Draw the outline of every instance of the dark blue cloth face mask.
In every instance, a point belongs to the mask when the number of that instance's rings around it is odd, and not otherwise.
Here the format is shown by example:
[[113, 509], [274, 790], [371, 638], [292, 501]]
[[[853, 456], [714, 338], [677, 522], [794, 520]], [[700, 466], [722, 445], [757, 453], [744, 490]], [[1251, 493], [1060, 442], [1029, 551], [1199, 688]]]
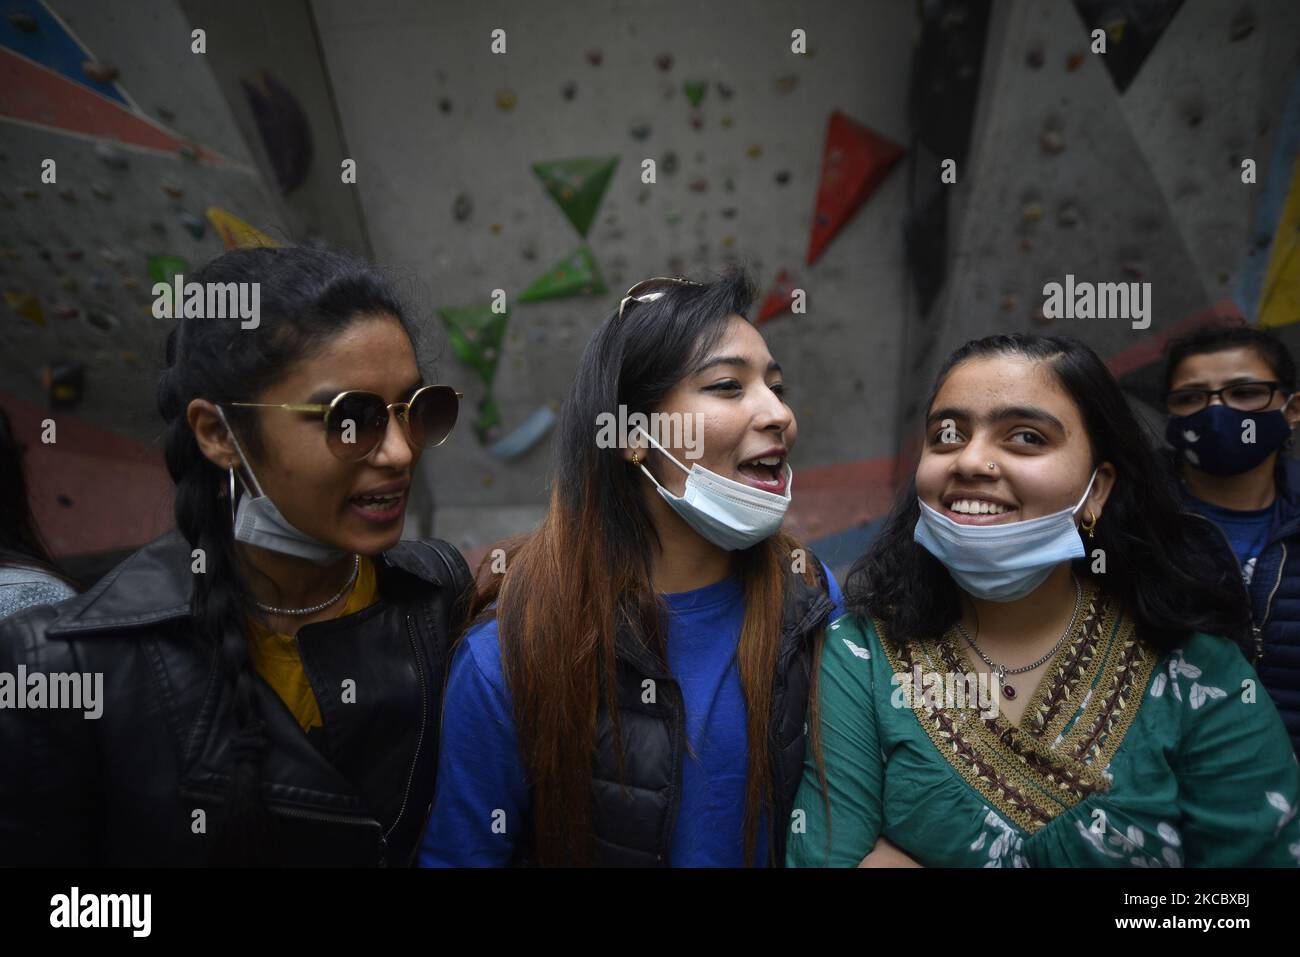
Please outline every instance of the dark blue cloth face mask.
[[[1213, 475], [1225, 476], [1243, 473], [1258, 465], [1281, 446], [1291, 433], [1291, 428], [1283, 413], [1285, 402], [1282, 408], [1275, 410], [1244, 412], [1222, 405], [1209, 405], [1192, 415], [1168, 418], [1165, 438], [1178, 452], [1180, 458], [1196, 468]], [[1254, 420], [1254, 442], [1243, 441], [1246, 420]]]

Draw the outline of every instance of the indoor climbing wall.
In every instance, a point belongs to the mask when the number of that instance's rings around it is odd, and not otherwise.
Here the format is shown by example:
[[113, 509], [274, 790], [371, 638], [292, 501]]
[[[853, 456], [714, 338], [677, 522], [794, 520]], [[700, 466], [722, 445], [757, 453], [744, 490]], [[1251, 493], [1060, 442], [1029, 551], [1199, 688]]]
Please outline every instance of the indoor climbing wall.
[[[1084, 0], [1041, 3], [1014, 1], [992, 5], [986, 70], [970, 157], [951, 188], [957, 213], [950, 224], [947, 274], [938, 303], [911, 334], [908, 349], [922, 375], [905, 386], [904, 411], [916, 416], [934, 370], [948, 351], [970, 338], [996, 331], [1038, 331], [1078, 336], [1104, 356], [1152, 420], [1159, 387], [1159, 348], [1169, 335], [1208, 315], [1239, 315], [1258, 320], [1259, 281], [1250, 282], [1249, 261], [1272, 246], [1267, 197], [1269, 178], [1290, 182], [1296, 146], [1279, 143], [1300, 61], [1300, 8], [1289, 2], [1100, 4]], [[1150, 283], [1150, 315], [1143, 319], [1052, 317], [1044, 312], [1044, 285], [1067, 277], [1095, 283]], [[1105, 31], [1107, 53], [1093, 52], [1095, 28]], [[1243, 162], [1252, 158], [1258, 168], [1245, 183]], [[1293, 349], [1300, 344], [1293, 328], [1282, 330]]]
[[[160, 466], [153, 392], [168, 322], [152, 318], [150, 286], [236, 245], [325, 239], [394, 269], [422, 331], [422, 355], [466, 396], [457, 433], [427, 458], [406, 533], [443, 535], [475, 557], [500, 538], [531, 528], [546, 504], [551, 429], [584, 342], [634, 282], [653, 275], [701, 275], [744, 264], [760, 290], [753, 314], [786, 372], [800, 426], [791, 527], [840, 570], [866, 545], [917, 445], [920, 405], [942, 356], [972, 336], [1027, 329], [1079, 335], [1105, 357], [1145, 414], [1154, 418], [1161, 344], [1201, 316], [1231, 314], [1274, 328], [1299, 348], [1300, 225], [1300, 7], [1289, 0], [896, 0], [728, 5], [581, 0], [567, 4], [312, 0], [253, 5], [201, 0], [148, 0], [125, 14], [90, 0], [7, 0], [0, 23], [0, 278], [8, 348], [0, 352], [0, 396], [31, 450], [38, 517], [60, 556], [129, 548], [167, 525], [169, 483]], [[1045, 285], [1068, 280], [1150, 285], [1147, 318], [1070, 318], [1045, 307]], [[77, 441], [54, 447], [37, 441], [37, 427], [55, 406]]]
[[[801, 427], [795, 463], [800, 472], [794, 522], [812, 539], [861, 523], [888, 492], [871, 471], [892, 456], [899, 332], [908, 312], [900, 235], [907, 195], [904, 171], [913, 4], [752, 3], [740, 14], [724, 5], [607, 3], [431, 5], [414, 1], [386, 4], [383, 17], [346, 2], [316, 0], [313, 5], [349, 148], [359, 164], [357, 187], [377, 259], [408, 269], [428, 281], [423, 306], [450, 339], [437, 371], [467, 394], [457, 436], [433, 454], [438, 533], [471, 552], [536, 523], [547, 500], [548, 430], [586, 339], [634, 282], [650, 276], [709, 273], [734, 262], [747, 264], [761, 290], [754, 312], [787, 376]], [[793, 288], [806, 291], [806, 313], [783, 310]], [[794, 29], [806, 30], [808, 54], [791, 52]], [[493, 290], [503, 290], [508, 315], [491, 312]], [[505, 53], [491, 52], [494, 29], [505, 30]], [[646, 159], [655, 160], [656, 182], [641, 181]]]
[[[309, 44], [298, 59], [255, 47], [247, 25], [222, 21], [220, 4], [175, 2], [142, 3], [130, 17], [88, 0], [7, 0], [0, 22], [0, 282], [7, 307], [4, 351], [0, 349], [0, 396], [28, 450], [34, 511], [52, 550], [60, 556], [113, 552], [145, 542], [171, 525], [170, 487], [156, 442], [160, 427], [153, 399], [170, 322], [153, 318], [152, 284], [192, 270], [234, 244], [322, 237], [365, 253], [359, 214], [332, 195], [322, 195], [311, 144], [339, 152], [323, 74]], [[263, 38], [310, 35], [304, 7], [258, 13]], [[41, 424], [54, 410], [55, 442], [40, 441]], [[204, 27], [206, 51], [196, 51], [192, 30]]]

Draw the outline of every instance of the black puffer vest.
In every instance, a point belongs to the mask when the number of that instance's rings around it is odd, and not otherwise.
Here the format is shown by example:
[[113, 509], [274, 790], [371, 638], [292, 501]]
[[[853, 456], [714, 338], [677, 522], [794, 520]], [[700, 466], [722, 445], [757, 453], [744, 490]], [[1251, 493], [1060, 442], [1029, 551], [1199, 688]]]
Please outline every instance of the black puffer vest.
[[[619, 634], [616, 644], [622, 746], [626, 779], [620, 780], [614, 726], [602, 693], [597, 719], [596, 744], [593, 759], [593, 824], [596, 866], [668, 866], [670, 846], [680, 802], [684, 761], [687, 757], [684, 703], [679, 685], [656, 656], [630, 635]], [[820, 561], [813, 559], [820, 582], [809, 586], [798, 574], [788, 578], [784, 619], [774, 679], [768, 747], [773, 775], [775, 807], [768, 819], [769, 865], [783, 866], [790, 817], [803, 768], [813, 647], [833, 608]], [[646, 681], [654, 681], [653, 701], [647, 704]], [[517, 864], [527, 863], [532, 854], [522, 848]]]

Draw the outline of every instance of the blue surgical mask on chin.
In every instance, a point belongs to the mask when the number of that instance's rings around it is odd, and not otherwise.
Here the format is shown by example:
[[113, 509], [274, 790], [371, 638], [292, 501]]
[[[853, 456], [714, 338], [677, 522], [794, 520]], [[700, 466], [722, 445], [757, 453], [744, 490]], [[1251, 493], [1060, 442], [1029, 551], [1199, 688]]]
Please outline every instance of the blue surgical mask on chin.
[[1086, 553], [1074, 519], [1090, 492], [1098, 472], [1095, 468], [1086, 489], [1076, 505], [1045, 516], [1015, 522], [989, 525], [974, 525], [958, 523], [919, 500], [920, 512], [913, 538], [942, 563], [959, 586], [974, 597], [997, 602], [1015, 601], [1033, 592], [1061, 562], [1084, 557]]
[[252, 482], [251, 490], [240, 473], [240, 481], [246, 492], [239, 500], [234, 519], [234, 538], [239, 541], [280, 553], [306, 559], [322, 566], [331, 565], [346, 556], [347, 552], [313, 538], [291, 524], [262, 490], [247, 458], [219, 405], [216, 410], [228, 431]]
[[792, 470], [786, 462], [786, 486], [783, 496], [723, 477], [695, 463], [689, 470], [670, 454], [643, 429], [637, 429], [647, 440], [687, 475], [683, 495], [675, 496], [660, 484], [644, 465], [639, 466], [655, 485], [662, 498], [701, 536], [724, 550], [743, 550], [768, 538], [779, 530], [791, 500]]

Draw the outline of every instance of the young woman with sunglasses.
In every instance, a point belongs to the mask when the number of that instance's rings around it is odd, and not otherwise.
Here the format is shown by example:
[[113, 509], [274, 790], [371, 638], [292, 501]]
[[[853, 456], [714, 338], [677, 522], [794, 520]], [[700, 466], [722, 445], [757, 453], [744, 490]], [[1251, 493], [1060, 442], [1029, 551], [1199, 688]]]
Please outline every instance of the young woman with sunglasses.
[[0, 672], [102, 674], [98, 717], [88, 721], [81, 710], [0, 710], [0, 863], [121, 865], [254, 864], [397, 866], [411, 863], [433, 794], [444, 670], [449, 640], [460, 626], [457, 600], [471, 580], [462, 557], [444, 541], [400, 541], [407, 494], [421, 450], [443, 442], [455, 424], [458, 394], [446, 386], [425, 386], [403, 307], [381, 272], [352, 258], [319, 248], [299, 247], [226, 252], [190, 279], [200, 283], [260, 283], [261, 322], [254, 330], [223, 318], [180, 318], [167, 341], [167, 368], [157, 388], [168, 468], [175, 482], [176, 530], [137, 551], [81, 597], [11, 618], [0, 631]]
[[1181, 514], [1171, 478], [1107, 368], [1088, 347], [1070, 338], [1000, 335], [970, 342], [948, 357], [927, 404], [926, 438], [916, 474], [883, 531], [845, 583], [850, 613], [829, 626], [809, 719], [816, 732], [795, 806], [806, 822], [789, 841], [790, 863], [797, 866], [1293, 866], [1300, 862], [1300, 772], [1276, 709], [1237, 644], [1249, 625], [1238, 571], [1216, 552], [1208, 523]]
[[[801, 769], [810, 654], [839, 598], [838, 587], [819, 561], [778, 529], [790, 500], [796, 424], [779, 367], [745, 314], [754, 294], [745, 276], [738, 274], [707, 284], [657, 278], [636, 285], [585, 347], [558, 426], [550, 508], [540, 528], [506, 551], [504, 573], [492, 575], [479, 599], [486, 608], [455, 654], [447, 689], [438, 791], [419, 861], [426, 866], [502, 865], [729, 866], [782, 862], [788, 812]], [[613, 442], [601, 424], [639, 415], [650, 423]], [[703, 425], [692, 443], [686, 422]]]

